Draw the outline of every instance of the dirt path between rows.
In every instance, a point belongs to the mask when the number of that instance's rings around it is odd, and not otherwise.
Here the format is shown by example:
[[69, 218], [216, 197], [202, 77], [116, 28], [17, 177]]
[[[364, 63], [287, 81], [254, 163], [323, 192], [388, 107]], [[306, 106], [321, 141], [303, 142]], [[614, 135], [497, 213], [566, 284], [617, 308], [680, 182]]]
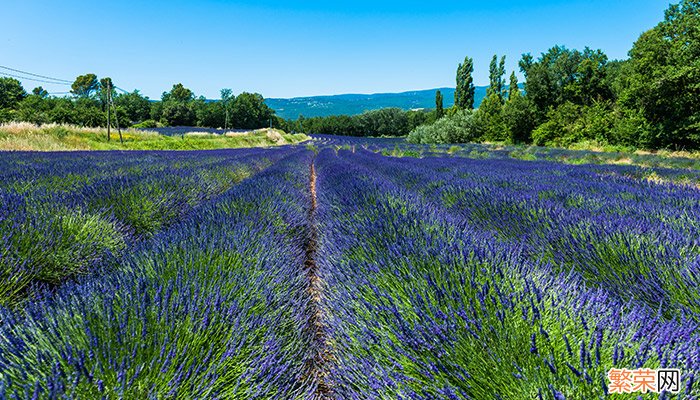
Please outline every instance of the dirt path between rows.
[[306, 329], [312, 337], [312, 353], [306, 364], [307, 375], [312, 377], [315, 387], [313, 399], [332, 399], [332, 386], [329, 380], [328, 364], [332, 357], [327, 339], [327, 328], [325, 321], [322, 304], [323, 283], [319, 276], [316, 261], [316, 255], [318, 248], [318, 232], [316, 222], [317, 199], [316, 192], [316, 172], [313, 160], [310, 166], [310, 189], [311, 204], [308, 216], [308, 236], [306, 245], [304, 266], [308, 284], [307, 289], [310, 301], [310, 311]]

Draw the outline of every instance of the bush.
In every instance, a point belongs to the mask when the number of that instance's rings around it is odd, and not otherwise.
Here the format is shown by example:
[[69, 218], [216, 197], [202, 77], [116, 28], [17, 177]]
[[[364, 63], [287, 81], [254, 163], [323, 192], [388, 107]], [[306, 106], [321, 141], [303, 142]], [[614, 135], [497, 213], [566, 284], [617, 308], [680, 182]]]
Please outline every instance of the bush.
[[503, 109], [503, 118], [509, 136], [508, 138], [511, 143], [530, 143], [532, 132], [536, 126], [536, 110], [533, 104], [524, 96], [518, 95], [508, 100]]
[[548, 113], [548, 120], [535, 129], [532, 135], [533, 142], [538, 145], [565, 147], [584, 141], [593, 141], [603, 144], [612, 143], [615, 118], [607, 103], [596, 103], [591, 106], [582, 106], [567, 102]]
[[504, 120], [503, 111], [503, 105], [499, 96], [495, 94], [491, 94], [484, 99], [476, 113], [481, 117], [480, 119], [483, 123], [484, 134], [482, 139], [488, 141], [504, 141], [508, 139], [508, 131]]
[[157, 128], [161, 126], [158, 122], [152, 119], [149, 119], [142, 122], [133, 125], [133, 128], [142, 129], [153, 128]]
[[434, 124], [428, 125], [422, 125], [413, 130], [408, 137], [408, 142], [422, 144], [435, 143], [439, 144], [448, 143], [467, 143], [481, 140], [484, 135], [484, 128], [483, 117], [477, 112], [467, 110], [458, 112], [453, 115], [446, 116], [438, 120]]
[[649, 148], [653, 147], [654, 143], [654, 133], [651, 125], [640, 110], [622, 110], [617, 113], [610, 137], [610, 143], [619, 144], [619, 145]]

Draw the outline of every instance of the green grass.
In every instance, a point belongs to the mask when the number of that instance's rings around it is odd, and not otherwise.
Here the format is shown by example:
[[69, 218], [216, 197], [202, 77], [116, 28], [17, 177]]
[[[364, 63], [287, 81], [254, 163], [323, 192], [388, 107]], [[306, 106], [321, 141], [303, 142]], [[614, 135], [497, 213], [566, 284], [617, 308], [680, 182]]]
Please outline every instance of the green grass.
[[118, 131], [112, 130], [111, 141], [107, 141], [107, 132], [105, 128], [85, 128], [67, 125], [47, 125], [41, 126], [25, 123], [0, 124], [0, 150], [23, 151], [62, 151], [85, 150], [208, 150], [228, 148], [260, 147], [295, 144], [306, 141], [310, 138], [303, 134], [288, 134], [278, 130], [264, 129], [249, 132], [223, 135], [209, 134], [189, 134], [171, 137], [152, 132], [129, 129], [122, 131], [123, 143], [120, 143]]

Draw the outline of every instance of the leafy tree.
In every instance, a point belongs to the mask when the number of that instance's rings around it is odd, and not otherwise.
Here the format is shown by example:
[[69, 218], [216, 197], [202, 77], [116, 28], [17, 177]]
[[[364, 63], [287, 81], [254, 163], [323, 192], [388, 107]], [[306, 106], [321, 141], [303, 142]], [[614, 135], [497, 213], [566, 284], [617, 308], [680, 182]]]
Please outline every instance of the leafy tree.
[[208, 101], [203, 97], [201, 97], [194, 102], [197, 118], [196, 126], [219, 128], [225, 125], [225, 111], [222, 102], [212, 101]]
[[73, 103], [69, 101], [63, 101], [57, 103], [51, 110], [49, 113], [49, 118], [51, 122], [56, 123], [72, 124], [76, 123], [76, 117], [73, 106]]
[[164, 92], [162, 95], [162, 109], [160, 119], [166, 124], [172, 126], [192, 126], [196, 125], [197, 117], [194, 104], [194, 93], [189, 89], [184, 87], [180, 82], [172, 86], [171, 92]]
[[0, 77], [0, 109], [6, 108], [7, 109], [16, 109], [17, 106], [27, 95], [20, 82], [16, 79], [8, 77]]
[[503, 103], [505, 82], [503, 77], [505, 73], [505, 56], [502, 56], [499, 64], [497, 55], [494, 55], [490, 64], [489, 73], [490, 71], [490, 83], [489, 87], [487, 91], [487, 97], [491, 94], [495, 94], [502, 103]]
[[464, 62], [459, 64], [457, 71], [455, 97], [455, 107], [462, 110], [467, 109], [474, 109], [474, 101], [475, 87], [474, 87], [472, 74], [474, 70], [473, 67], [473, 61], [470, 57], [465, 57]]
[[161, 101], [159, 102], [155, 102], [151, 104], [150, 114], [150, 118], [151, 120], [160, 122], [163, 121], [163, 102]]
[[116, 95], [116, 90], [113, 83], [112, 79], [108, 77], [100, 79], [98, 91], [98, 97], [100, 101], [103, 110], [105, 110], [109, 103], [110, 99], [113, 99]]
[[264, 99], [261, 94], [253, 93], [243, 92], [234, 100], [232, 108], [232, 114], [233, 126], [237, 128], [250, 129], [257, 129], [267, 126], [274, 113], [275, 112], [265, 104]]
[[41, 98], [45, 98], [49, 96], [48, 92], [41, 86], [40, 86], [33, 88], [32, 93], [33, 95], [41, 97]]
[[514, 71], [513, 71], [510, 76], [509, 86], [508, 93], [508, 98], [511, 99], [517, 96], [520, 96], [521, 94], [519, 86], [517, 77]]
[[172, 86], [171, 92], [164, 92], [161, 99], [164, 103], [170, 101], [180, 102], [185, 103], [194, 100], [194, 93], [189, 89], [183, 86], [182, 83], [178, 83]]
[[54, 101], [43, 96], [41, 94], [33, 94], [28, 96], [19, 104], [17, 114], [17, 120], [40, 124], [53, 122], [50, 120], [49, 113], [54, 105]]
[[630, 53], [630, 74], [627, 88], [620, 97], [621, 104], [626, 108], [640, 110], [655, 132], [645, 139], [643, 145], [650, 147], [700, 147], [700, 61], [700, 0], [683, 0], [678, 4], [672, 5], [666, 10], [664, 20], [655, 27], [643, 33], [635, 43]]
[[[134, 90], [133, 92], [119, 95], [114, 99], [114, 104], [125, 113], [124, 122], [124, 126], [132, 125], [149, 119], [151, 111], [151, 103], [149, 98], [141, 95], [138, 90]], [[122, 124], [122, 120], [120, 118], [120, 124]]]
[[530, 101], [518, 91], [511, 91], [512, 95], [508, 99], [503, 107], [503, 119], [507, 134], [507, 140], [512, 143], [529, 143], [531, 140], [531, 135], [536, 126], [536, 110]]
[[162, 115], [161, 117], [168, 126], [192, 126], [196, 125], [196, 120], [197, 116], [192, 106], [188, 103], [176, 101], [169, 101], [163, 103]]
[[444, 114], [443, 97], [440, 90], [436, 90], [436, 100], [435, 98], [436, 105], [436, 118], [441, 118]]
[[489, 141], [504, 141], [508, 138], [508, 134], [503, 115], [503, 104], [498, 92], [493, 91], [484, 99], [476, 112], [484, 125], [484, 135], [481, 139]]
[[611, 143], [610, 137], [615, 125], [614, 115], [606, 102], [595, 103], [590, 106], [583, 106], [567, 102], [557, 108], [550, 111], [546, 122], [542, 124], [533, 131], [532, 137], [535, 144], [542, 145], [564, 147], [577, 143], [587, 141], [594, 141], [598, 143]]
[[90, 74], [81, 75], [77, 77], [71, 86], [71, 93], [79, 97], [92, 97], [99, 87], [99, 83], [95, 74], [89, 73]]
[[224, 129], [228, 129], [229, 121], [229, 116], [231, 103], [235, 98], [231, 89], [224, 88], [226, 89], [221, 89], [220, 93], [221, 99], [221, 103], [223, 107], [225, 116], [224, 121]]

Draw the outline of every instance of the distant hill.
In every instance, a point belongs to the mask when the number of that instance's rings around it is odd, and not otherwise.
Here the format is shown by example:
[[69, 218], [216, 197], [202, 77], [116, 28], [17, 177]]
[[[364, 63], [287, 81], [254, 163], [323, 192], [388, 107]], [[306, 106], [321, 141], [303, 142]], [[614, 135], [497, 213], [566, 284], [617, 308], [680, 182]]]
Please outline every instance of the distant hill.
[[[265, 100], [266, 104], [276, 111], [277, 115], [287, 119], [296, 119], [300, 115], [307, 117], [338, 115], [353, 115], [360, 114], [365, 111], [391, 107], [396, 107], [407, 110], [412, 109], [431, 109], [435, 107], [435, 93], [437, 89], [433, 89], [395, 93], [363, 94], [348, 94], [324, 96], [302, 97], [286, 99], [279, 99], [271, 98]], [[454, 102], [454, 88], [439, 88], [443, 96], [445, 108], [452, 106]], [[487, 87], [476, 87], [475, 94], [475, 106], [479, 105], [485, 96]]]

